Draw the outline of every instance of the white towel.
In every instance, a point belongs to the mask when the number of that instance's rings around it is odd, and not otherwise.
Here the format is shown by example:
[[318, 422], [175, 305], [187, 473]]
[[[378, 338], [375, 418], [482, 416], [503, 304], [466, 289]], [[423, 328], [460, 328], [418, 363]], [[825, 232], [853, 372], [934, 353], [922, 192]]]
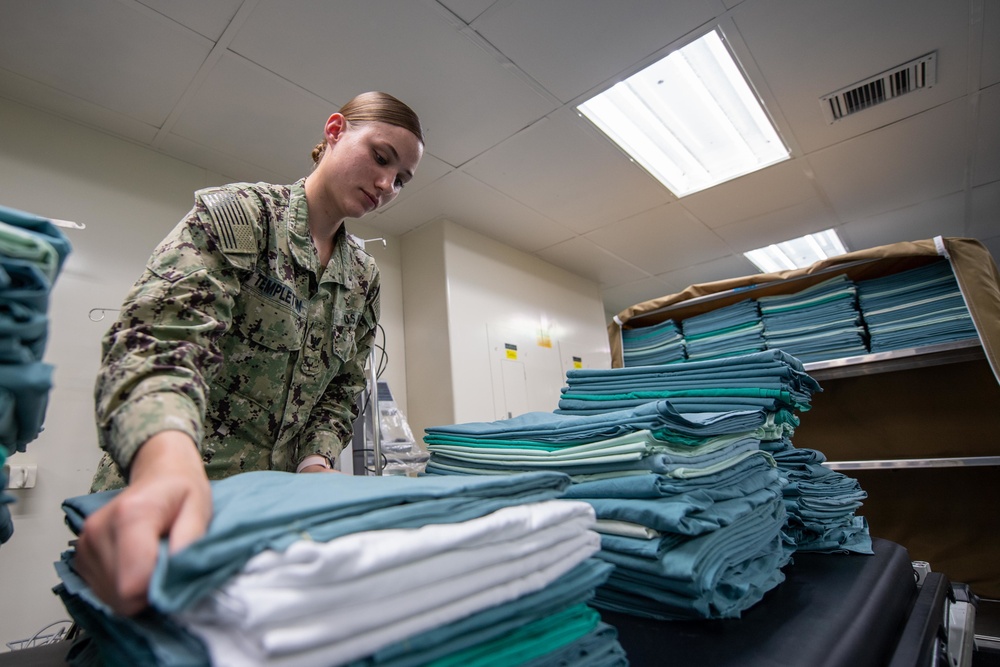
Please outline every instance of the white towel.
[[284, 552], [266, 552], [249, 561], [243, 572], [178, 619], [207, 643], [215, 664], [303, 666], [317, 664], [339, 664], [360, 658], [384, 646], [544, 587], [599, 550], [599, 536], [587, 529], [594, 524], [593, 509], [586, 503], [573, 501], [552, 501], [506, 508], [466, 523], [428, 525], [418, 529], [374, 531], [346, 536], [327, 543], [298, 542]]

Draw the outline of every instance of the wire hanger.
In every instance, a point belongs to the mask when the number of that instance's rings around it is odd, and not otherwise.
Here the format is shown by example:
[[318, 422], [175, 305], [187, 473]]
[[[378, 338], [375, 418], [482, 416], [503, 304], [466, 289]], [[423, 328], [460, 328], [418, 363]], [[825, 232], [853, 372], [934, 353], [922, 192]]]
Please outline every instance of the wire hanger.
[[50, 219], [50, 222], [56, 226], [59, 227], [74, 229], [79, 229], [81, 230], [86, 228], [86, 224], [67, 220], [55, 219]]
[[[99, 322], [103, 320], [107, 312], [118, 312], [120, 309], [104, 308], [93, 308], [88, 312], [88, 317], [91, 321], [95, 322]], [[94, 317], [96, 313], [98, 316]]]

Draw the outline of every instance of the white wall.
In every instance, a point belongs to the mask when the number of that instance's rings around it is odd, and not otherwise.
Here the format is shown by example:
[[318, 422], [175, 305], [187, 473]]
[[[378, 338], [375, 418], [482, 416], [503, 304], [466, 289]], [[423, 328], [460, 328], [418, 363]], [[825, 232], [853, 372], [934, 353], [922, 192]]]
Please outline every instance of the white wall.
[[[409, 422], [418, 435], [428, 426], [475, 421], [489, 421], [508, 416], [498, 410], [504, 388], [505, 341], [517, 341], [517, 372], [527, 373], [524, 385], [526, 393], [514, 414], [529, 410], [551, 411], [557, 407], [559, 389], [564, 383], [566, 361], [577, 355], [584, 367], [610, 367], [610, 354], [598, 285], [445, 220], [437, 220], [403, 236], [404, 257], [405, 323], [407, 335], [407, 375], [410, 400]], [[549, 347], [539, 346], [539, 330], [547, 329]]]
[[[117, 308], [132, 282], [138, 277], [152, 249], [191, 207], [193, 190], [233, 180], [110, 136], [0, 99], [0, 204], [54, 218], [85, 222], [86, 230], [65, 230], [74, 248], [55, 287], [50, 306], [50, 334], [45, 360], [55, 366], [54, 387], [50, 394], [44, 432], [10, 462], [38, 464], [37, 487], [12, 493], [19, 501], [11, 507], [15, 528], [14, 537], [0, 548], [0, 652], [12, 641], [27, 638], [52, 621], [68, 618], [64, 608], [50, 590], [58, 582], [52, 566], [71, 538], [60, 508], [63, 498], [86, 493], [99, 456], [93, 414], [93, 385], [99, 362], [100, 339], [114, 315], [98, 323], [87, 318], [91, 308]], [[400, 246], [392, 237], [384, 249], [379, 242], [367, 245], [382, 271], [382, 323], [388, 338], [389, 367], [383, 377], [390, 382], [396, 399], [405, 409], [405, 355], [402, 332]], [[347, 229], [364, 239], [381, 236], [365, 224], [351, 221]]]

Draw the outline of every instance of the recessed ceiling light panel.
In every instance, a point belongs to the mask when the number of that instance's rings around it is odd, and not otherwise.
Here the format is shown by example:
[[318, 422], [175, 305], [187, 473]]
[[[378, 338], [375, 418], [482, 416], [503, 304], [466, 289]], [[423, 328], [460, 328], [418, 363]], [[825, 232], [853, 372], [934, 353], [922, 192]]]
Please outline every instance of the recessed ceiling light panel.
[[701, 190], [787, 159], [789, 152], [734, 59], [716, 30], [674, 52], [579, 106], [578, 110], [648, 171], [679, 197]]
[[762, 271], [768, 273], [807, 267], [820, 260], [847, 253], [846, 249], [833, 228], [779, 243], [744, 253], [744, 256]]

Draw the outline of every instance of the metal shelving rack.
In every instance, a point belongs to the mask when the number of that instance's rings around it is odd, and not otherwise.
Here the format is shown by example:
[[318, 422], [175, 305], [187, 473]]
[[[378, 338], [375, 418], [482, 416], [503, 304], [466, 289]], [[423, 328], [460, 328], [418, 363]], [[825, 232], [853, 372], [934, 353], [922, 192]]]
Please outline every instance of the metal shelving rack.
[[[891, 372], [985, 359], [985, 354], [978, 338], [961, 341], [910, 348], [804, 364], [805, 370], [817, 381], [832, 380]], [[834, 471], [886, 469], [1000, 466], [1000, 456], [894, 459], [842, 461], [828, 461], [823, 464]]]

